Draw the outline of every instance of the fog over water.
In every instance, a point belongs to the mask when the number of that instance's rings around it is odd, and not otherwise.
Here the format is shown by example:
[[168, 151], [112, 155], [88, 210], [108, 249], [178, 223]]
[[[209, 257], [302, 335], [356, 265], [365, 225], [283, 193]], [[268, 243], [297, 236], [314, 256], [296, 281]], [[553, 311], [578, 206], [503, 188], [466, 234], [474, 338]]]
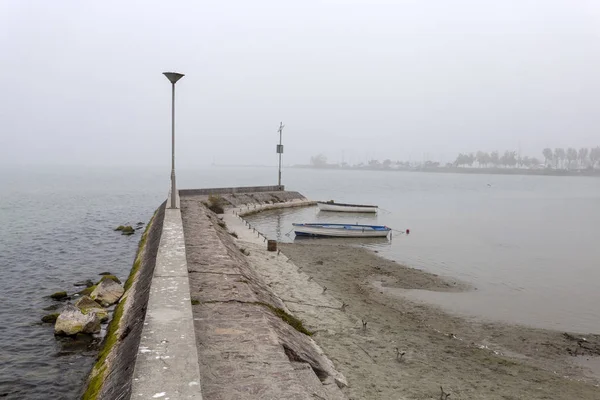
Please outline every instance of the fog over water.
[[177, 84], [178, 165], [182, 167], [211, 164], [275, 164], [274, 150], [279, 122], [284, 121], [285, 163], [308, 163], [312, 154], [323, 153], [332, 161], [363, 162], [373, 159], [453, 161], [458, 152], [518, 150], [541, 159], [541, 148], [598, 146], [598, 115], [600, 4], [592, 0], [508, 1], [498, 2], [471, 0], [388, 1], [309, 1], [294, 3], [273, 1], [175, 2], [110, 0], [98, 3], [84, 2], [5, 1], [0, 3], [0, 45], [4, 54], [0, 70], [0, 164], [153, 165], [170, 166], [170, 83], [160, 74], [171, 69], [187, 75]]

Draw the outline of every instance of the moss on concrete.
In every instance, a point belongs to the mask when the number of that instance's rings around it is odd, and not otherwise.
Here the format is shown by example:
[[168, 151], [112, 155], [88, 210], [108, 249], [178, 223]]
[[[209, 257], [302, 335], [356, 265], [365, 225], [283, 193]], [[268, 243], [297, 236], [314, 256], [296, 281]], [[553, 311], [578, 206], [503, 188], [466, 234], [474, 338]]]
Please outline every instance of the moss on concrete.
[[147, 225], [138, 245], [137, 255], [132, 268], [130, 272], [129, 276], [124, 285], [125, 293], [129, 289], [134, 282], [142, 262], [143, 255], [143, 251], [145, 247], [149, 230], [154, 220], [154, 215]]
[[120, 327], [120, 323], [122, 316], [126, 297], [125, 296], [116, 308], [111, 321], [109, 325], [108, 330], [101, 349], [96, 359], [87, 388], [82, 397], [82, 400], [98, 400], [105, 378], [106, 367], [105, 362], [118, 340], [118, 331]]
[[[284, 310], [267, 303], [263, 302], [239, 302], [241, 303], [258, 305], [267, 308], [277, 316], [289, 325], [299, 332], [304, 334], [311, 337], [314, 333], [303, 326], [303, 322], [299, 319], [288, 313]], [[221, 303], [221, 301], [213, 300], [198, 302], [195, 304], [208, 304]]]
[[104, 381], [104, 377], [106, 369], [106, 366], [101, 366], [96, 369], [96, 365], [92, 371], [91, 378], [88, 383], [86, 391], [82, 396], [82, 400], [93, 400], [97, 399], [102, 387]]
[[229, 203], [230, 204], [227, 200], [218, 195], [209, 195], [207, 204], [205, 202], [205, 206], [215, 213], [218, 214], [223, 214], [224, 212], [224, 206]]
[[[107, 374], [106, 360], [120, 339], [118, 334], [120, 328], [120, 323], [123, 316], [127, 298], [127, 290], [132, 286], [135, 281], [141, 265], [142, 261], [148, 233], [153, 223], [156, 212], [147, 225], [138, 245], [136, 257], [128, 278], [124, 285], [125, 293], [116, 307], [101, 349], [96, 359], [96, 362], [92, 369], [85, 392], [82, 396], [82, 400], [98, 400], [102, 390]], [[105, 275], [102, 279], [109, 277], [111, 275]]]
[[99, 363], [103, 364], [115, 343], [117, 342], [118, 336], [119, 323], [122, 317], [126, 297], [125, 295], [123, 299], [115, 309], [111, 323], [109, 325], [105, 340], [104, 345], [97, 358]]
[[263, 303], [259, 303], [268, 308], [276, 315], [289, 325], [298, 331], [311, 337], [314, 333], [310, 331], [304, 327], [302, 321], [280, 308], [275, 307], [269, 304]]

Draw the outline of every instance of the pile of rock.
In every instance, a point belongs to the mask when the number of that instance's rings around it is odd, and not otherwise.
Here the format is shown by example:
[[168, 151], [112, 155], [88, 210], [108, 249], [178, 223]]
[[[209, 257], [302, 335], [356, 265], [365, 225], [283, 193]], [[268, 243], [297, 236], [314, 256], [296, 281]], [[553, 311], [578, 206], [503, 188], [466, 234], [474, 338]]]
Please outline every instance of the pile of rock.
[[119, 279], [113, 275], [104, 275], [99, 282], [94, 285], [92, 281], [84, 283], [88, 287], [72, 296], [68, 296], [65, 292], [58, 292], [50, 296], [56, 300], [66, 300], [76, 296], [78, 297], [77, 301], [73, 304], [69, 303], [64, 307], [60, 313], [51, 314], [47, 315], [42, 318], [42, 322], [55, 322], [54, 333], [61, 336], [73, 336], [79, 333], [91, 334], [100, 332], [101, 328], [101, 323], [109, 320], [109, 312], [106, 308], [116, 304], [124, 294], [124, 289]]

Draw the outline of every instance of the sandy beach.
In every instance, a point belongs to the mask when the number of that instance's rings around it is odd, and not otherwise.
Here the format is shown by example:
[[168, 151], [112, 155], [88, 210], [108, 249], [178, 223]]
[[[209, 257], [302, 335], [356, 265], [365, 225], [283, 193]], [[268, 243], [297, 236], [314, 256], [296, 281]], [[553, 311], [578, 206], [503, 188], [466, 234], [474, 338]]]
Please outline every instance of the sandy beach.
[[305, 244], [280, 244], [281, 256], [266, 252], [261, 244], [246, 242], [242, 236], [237, 243], [249, 249], [248, 261], [292, 312], [314, 332], [313, 338], [348, 381], [349, 385], [343, 390], [349, 399], [439, 399], [442, 389], [454, 399], [600, 399], [600, 376], [589, 367], [597, 363], [600, 352], [600, 337], [544, 330], [506, 324], [468, 321], [432, 306], [409, 301], [398, 294], [399, 289], [419, 289], [441, 291], [475, 290], [468, 285], [404, 266], [380, 257], [370, 250], [323, 241], [309, 241]]

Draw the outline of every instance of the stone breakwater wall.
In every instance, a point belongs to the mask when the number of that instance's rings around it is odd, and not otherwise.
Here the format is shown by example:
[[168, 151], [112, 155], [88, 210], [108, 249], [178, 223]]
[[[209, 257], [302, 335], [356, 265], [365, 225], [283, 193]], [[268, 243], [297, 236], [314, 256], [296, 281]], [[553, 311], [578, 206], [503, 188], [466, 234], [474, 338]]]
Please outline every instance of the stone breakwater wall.
[[259, 186], [237, 187], [212, 188], [196, 189], [183, 189], [179, 190], [180, 197], [187, 196], [212, 195], [226, 194], [251, 193], [272, 192], [276, 192], [278, 191], [283, 192], [285, 188], [284, 186], [278, 186]]
[[137, 253], [128, 279], [125, 284], [125, 293], [115, 310], [113, 318], [108, 327], [107, 334], [94, 366], [91, 371], [82, 395], [82, 399], [129, 399], [131, 393], [133, 372], [147, 306], [150, 288], [155, 267], [157, 254], [162, 233], [166, 202], [157, 209], [140, 241]]
[[304, 207], [312, 206], [317, 204], [317, 202], [305, 199], [292, 199], [285, 202], [286, 203], [272, 204], [252, 204], [245, 206], [241, 206], [237, 209], [237, 213], [240, 217], [244, 217], [259, 213], [265, 211], [285, 208]]
[[302, 205], [307, 205], [307, 203], [316, 204], [316, 202], [312, 202], [308, 200], [300, 193], [291, 191], [287, 192], [276, 191], [274, 192], [242, 193], [235, 193], [219, 195], [229, 204], [225, 207], [233, 207], [243, 209], [246, 211], [250, 211], [254, 210], [259, 211], [265, 211], [269, 209], [285, 208], [294, 206], [294, 204], [302, 203]]

